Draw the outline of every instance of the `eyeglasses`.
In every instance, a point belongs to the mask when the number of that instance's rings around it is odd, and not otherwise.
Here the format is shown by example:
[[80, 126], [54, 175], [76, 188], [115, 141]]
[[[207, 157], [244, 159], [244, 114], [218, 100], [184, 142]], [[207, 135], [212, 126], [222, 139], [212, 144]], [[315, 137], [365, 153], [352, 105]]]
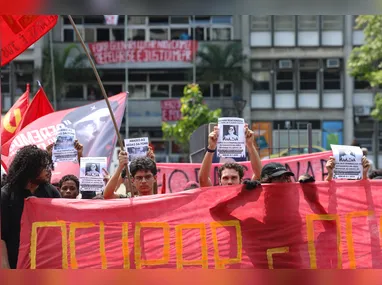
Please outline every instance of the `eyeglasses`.
[[144, 178], [146, 182], [147, 181], [151, 180], [154, 176], [150, 174], [149, 175], [141, 176], [136, 176], [133, 178], [139, 182], [142, 182]]

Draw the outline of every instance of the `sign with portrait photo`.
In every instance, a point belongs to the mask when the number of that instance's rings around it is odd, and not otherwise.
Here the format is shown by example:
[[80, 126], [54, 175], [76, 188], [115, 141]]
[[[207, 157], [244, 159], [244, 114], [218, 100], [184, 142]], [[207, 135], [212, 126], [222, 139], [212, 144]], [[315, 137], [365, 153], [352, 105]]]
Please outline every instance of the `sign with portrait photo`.
[[333, 171], [334, 175], [333, 176], [334, 179], [354, 179], [358, 180], [362, 179], [363, 175], [363, 170], [362, 161], [363, 153], [361, 148], [356, 146], [338, 145], [331, 145], [332, 151], [335, 158], [335, 167]]
[[129, 155], [129, 162], [130, 162], [136, 158], [144, 156], [146, 156], [148, 151], [149, 143], [148, 137], [145, 137], [141, 138], [125, 139], [125, 147]]
[[104, 179], [102, 170], [107, 168], [107, 157], [82, 157], [80, 163], [80, 191], [94, 191], [98, 192], [103, 191], [105, 185], [103, 179]]
[[75, 131], [74, 129], [66, 128], [62, 128], [57, 131], [57, 138], [52, 150], [52, 157], [53, 163], [67, 161], [78, 162], [78, 155], [77, 151], [74, 147], [74, 142], [76, 139]]
[[219, 133], [217, 149], [217, 153], [218, 157], [234, 158], [246, 156], [244, 129], [244, 119], [240, 118], [219, 118], [218, 123]]

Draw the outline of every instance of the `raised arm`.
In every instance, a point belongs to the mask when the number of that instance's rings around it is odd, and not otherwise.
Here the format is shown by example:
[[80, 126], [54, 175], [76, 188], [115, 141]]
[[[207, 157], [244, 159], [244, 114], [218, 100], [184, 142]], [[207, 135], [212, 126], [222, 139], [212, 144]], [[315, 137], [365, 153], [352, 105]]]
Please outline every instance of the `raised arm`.
[[119, 160], [119, 164], [115, 172], [106, 185], [104, 192], [104, 199], [110, 199], [121, 198], [119, 197], [121, 196], [116, 193], [115, 192], [123, 181], [123, 179], [121, 176], [122, 170], [127, 166], [128, 160], [128, 156], [127, 152], [121, 150], [118, 156]]
[[328, 172], [328, 174], [325, 180], [328, 181], [334, 180], [333, 179], [333, 172], [335, 165], [335, 160], [334, 156], [331, 156], [327, 162], [326, 164], [326, 168]]
[[252, 180], [260, 179], [262, 167], [260, 157], [255, 147], [254, 142], [254, 133], [248, 128], [248, 124], [245, 124], [244, 130], [245, 132], [246, 142], [246, 146], [248, 151], [252, 169], [253, 173]]
[[209, 134], [207, 151], [205, 154], [198, 177], [199, 179], [200, 187], [206, 187], [213, 186], [210, 178], [210, 174], [213, 157], [216, 150], [217, 144], [218, 134], [219, 136], [219, 130], [217, 126], [214, 126], [214, 131]]

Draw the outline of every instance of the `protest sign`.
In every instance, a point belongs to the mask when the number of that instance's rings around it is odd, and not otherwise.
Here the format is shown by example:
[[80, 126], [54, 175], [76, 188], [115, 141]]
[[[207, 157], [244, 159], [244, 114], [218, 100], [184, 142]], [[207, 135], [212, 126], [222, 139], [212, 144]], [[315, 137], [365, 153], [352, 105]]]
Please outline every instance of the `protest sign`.
[[80, 191], [94, 191], [99, 192], [103, 191], [104, 187], [105, 187], [103, 179], [103, 169], [106, 169], [107, 165], [107, 157], [81, 157], [80, 164]]
[[244, 128], [244, 119], [238, 118], [219, 118], [218, 121], [219, 134], [217, 146], [217, 153], [218, 157], [234, 158], [241, 157], [246, 157], [245, 141]]
[[363, 178], [363, 170], [362, 161], [363, 153], [360, 147], [355, 146], [337, 145], [331, 145], [332, 151], [335, 158], [335, 167], [333, 173], [334, 173], [333, 178], [336, 179], [354, 179], [358, 180]]
[[78, 155], [77, 151], [74, 147], [75, 137], [75, 131], [74, 129], [66, 128], [62, 128], [57, 131], [57, 137], [56, 141], [52, 150], [52, 157], [53, 163], [66, 161], [77, 162], [78, 162]]
[[20, 248], [17, 269], [172, 269], [278, 269], [354, 269], [381, 268], [382, 256], [380, 239], [382, 202], [381, 181], [362, 181], [335, 181], [330, 182], [269, 184], [250, 191], [243, 189], [239, 186], [212, 187], [165, 195], [157, 195], [127, 199], [118, 199], [106, 202], [101, 200], [33, 199], [26, 200], [21, 223]]
[[146, 156], [147, 154], [149, 144], [148, 137], [144, 137], [142, 138], [125, 139], [125, 148], [126, 148], [129, 155], [129, 160], [130, 162], [134, 159], [138, 157]]
[[181, 119], [181, 104], [180, 99], [167, 99], [165, 100], [161, 100], [162, 122], [174, 121], [177, 121]]

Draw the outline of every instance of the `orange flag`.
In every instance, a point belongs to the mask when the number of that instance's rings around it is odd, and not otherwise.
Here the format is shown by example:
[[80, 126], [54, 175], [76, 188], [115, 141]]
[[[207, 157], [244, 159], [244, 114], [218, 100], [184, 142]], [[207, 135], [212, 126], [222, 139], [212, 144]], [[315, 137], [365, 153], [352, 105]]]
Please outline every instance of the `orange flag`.
[[[55, 111], [54, 110], [47, 97], [42, 87], [40, 88], [31, 102], [28, 107], [23, 117], [21, 122], [14, 133], [15, 135], [28, 125], [39, 118], [51, 113]], [[3, 144], [2, 147], [1, 154], [5, 156], [9, 156], [9, 149], [13, 139], [9, 139], [7, 143]]]
[[27, 84], [27, 89], [23, 95], [18, 99], [7, 113], [2, 120], [1, 125], [1, 145], [3, 145], [13, 138], [17, 129], [21, 122], [25, 114], [29, 104], [29, 99], [30, 91], [29, 84]]

